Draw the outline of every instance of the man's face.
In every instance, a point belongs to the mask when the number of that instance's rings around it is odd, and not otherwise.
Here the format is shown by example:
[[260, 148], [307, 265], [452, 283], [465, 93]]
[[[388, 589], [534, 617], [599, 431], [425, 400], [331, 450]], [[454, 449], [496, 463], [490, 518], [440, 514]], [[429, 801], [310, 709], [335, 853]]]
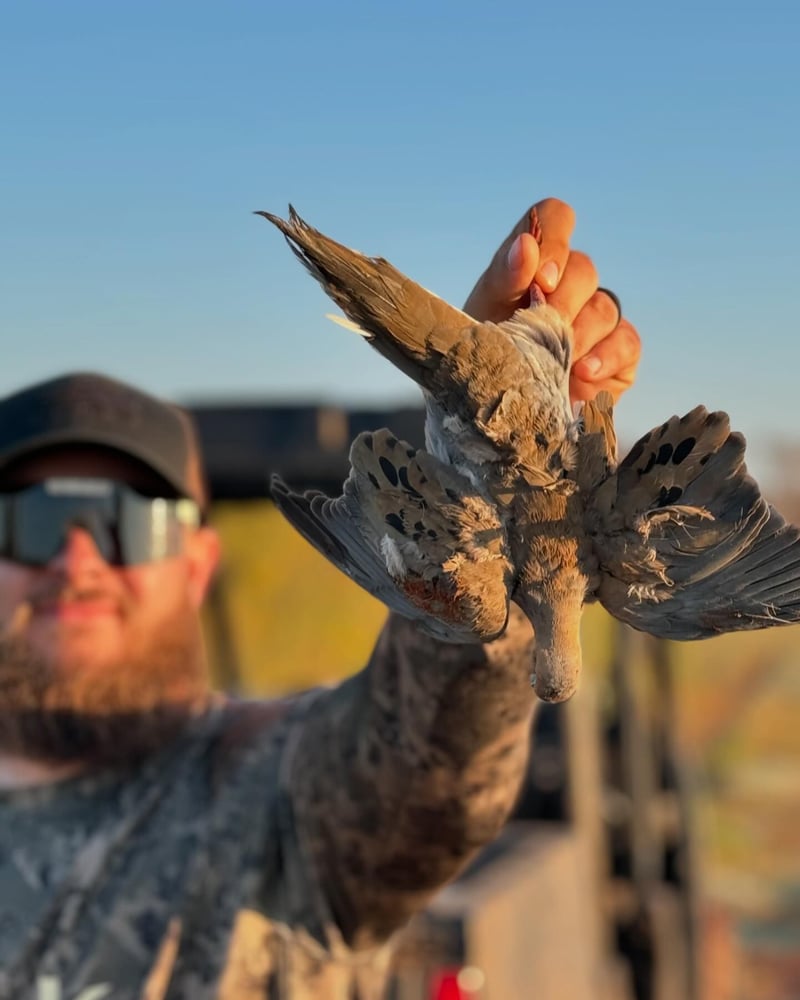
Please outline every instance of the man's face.
[[[217, 561], [217, 540], [210, 528], [184, 529], [184, 545], [181, 554], [146, 564], [115, 566], [105, 561], [87, 530], [71, 527], [63, 547], [44, 567], [31, 567], [0, 558], [0, 718], [4, 709], [67, 711], [95, 715], [142, 713], [161, 705], [187, 706], [202, 699], [207, 692], [198, 612]], [[149, 470], [121, 455], [98, 449], [78, 447], [42, 453], [14, 467], [12, 481], [5, 480], [2, 489], [19, 488], [59, 476], [103, 477], [120, 481], [147, 495], [158, 491]]]

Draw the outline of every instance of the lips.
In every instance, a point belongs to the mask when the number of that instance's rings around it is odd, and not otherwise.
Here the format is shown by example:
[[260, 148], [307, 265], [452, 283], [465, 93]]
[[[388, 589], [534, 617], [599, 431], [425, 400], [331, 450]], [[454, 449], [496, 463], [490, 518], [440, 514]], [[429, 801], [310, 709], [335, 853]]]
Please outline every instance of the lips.
[[55, 618], [62, 621], [89, 621], [105, 617], [116, 616], [118, 612], [118, 607], [115, 601], [107, 599], [81, 599], [77, 600], [60, 600], [39, 605], [35, 608], [35, 614]]
[[87, 622], [120, 615], [120, 602], [106, 593], [90, 592], [83, 593], [63, 591], [58, 593], [43, 594], [32, 602], [32, 610], [35, 617], [62, 621]]

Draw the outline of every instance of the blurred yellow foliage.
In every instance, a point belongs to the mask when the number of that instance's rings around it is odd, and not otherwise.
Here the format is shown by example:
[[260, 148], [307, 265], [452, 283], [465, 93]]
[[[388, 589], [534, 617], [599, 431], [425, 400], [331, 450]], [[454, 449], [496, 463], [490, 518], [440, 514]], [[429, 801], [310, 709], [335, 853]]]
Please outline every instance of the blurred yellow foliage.
[[[273, 695], [338, 680], [365, 666], [387, 612], [384, 606], [363, 591], [327, 561], [295, 531], [269, 501], [217, 503], [212, 520], [221, 537], [224, 555], [218, 583], [217, 600], [207, 608], [206, 633], [217, 681], [228, 686], [232, 679], [238, 689], [248, 694]], [[227, 625], [231, 646], [229, 652], [220, 647], [219, 624]], [[213, 619], [221, 613], [224, 623]], [[235, 662], [222, 663], [224, 657]]]

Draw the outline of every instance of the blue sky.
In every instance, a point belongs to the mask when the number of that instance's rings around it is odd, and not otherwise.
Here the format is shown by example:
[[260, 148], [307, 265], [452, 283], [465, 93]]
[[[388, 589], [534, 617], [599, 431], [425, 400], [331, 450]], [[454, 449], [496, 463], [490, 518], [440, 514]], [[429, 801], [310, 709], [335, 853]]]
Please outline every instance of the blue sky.
[[181, 399], [332, 399], [354, 403], [413, 399], [413, 387], [361, 342], [323, 319], [330, 305], [255, 209], [283, 210], [290, 199], [311, 222], [342, 241], [388, 258], [426, 286], [460, 304], [502, 236], [530, 202], [550, 193], [571, 201], [579, 217], [574, 243], [594, 255], [603, 283], [617, 289], [645, 344], [640, 379], [617, 411], [623, 437], [630, 438], [700, 402], [727, 410], [751, 442], [751, 467], [764, 469], [772, 439], [794, 439], [800, 345], [796, 302], [800, 269], [800, 14], [794, 4], [486, 3], [296, 3], [123, 0], [0, 0], [0, 210], [0, 332], [5, 346], [0, 392], [65, 369], [101, 369]]

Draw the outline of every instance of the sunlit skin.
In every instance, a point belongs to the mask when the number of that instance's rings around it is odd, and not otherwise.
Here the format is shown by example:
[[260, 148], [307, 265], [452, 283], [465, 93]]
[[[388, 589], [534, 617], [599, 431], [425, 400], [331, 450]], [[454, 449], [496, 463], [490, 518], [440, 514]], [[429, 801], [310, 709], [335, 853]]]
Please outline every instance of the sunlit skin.
[[[72, 529], [61, 551], [45, 567], [30, 567], [0, 559], [0, 627], [4, 634], [20, 634], [55, 672], [80, 672], [87, 678], [120, 668], [142, 637], [160, 633], [186, 605], [198, 614], [219, 558], [219, 543], [215, 532], [207, 527], [184, 531], [184, 550], [179, 556], [136, 566], [114, 566], [103, 560], [91, 536], [83, 529]], [[53, 475], [92, 476], [116, 479], [148, 494], [157, 487], [146, 468], [120, 454], [78, 446], [32, 456], [13, 470], [13, 480], [4, 482], [5, 489], [33, 484]], [[12, 783], [13, 762], [0, 752], [0, 783]], [[64, 768], [39, 763], [33, 768], [44, 775], [60, 773]], [[171, 695], [179, 701], [185, 694], [177, 684]], [[31, 767], [23, 768], [29, 779]]]
[[599, 289], [600, 277], [592, 260], [584, 253], [569, 248], [576, 214], [567, 203], [555, 198], [546, 198], [535, 205], [542, 232], [541, 246], [530, 233], [530, 210], [524, 214], [501, 245], [467, 299], [464, 310], [479, 320], [501, 321], [508, 318], [516, 308], [528, 305], [530, 284], [535, 281], [545, 293], [547, 301], [572, 322], [574, 337], [570, 393], [573, 401], [593, 399], [601, 389], [609, 391], [616, 401], [633, 383], [641, 354], [641, 342], [637, 331], [625, 317], [620, 316], [612, 299]]

